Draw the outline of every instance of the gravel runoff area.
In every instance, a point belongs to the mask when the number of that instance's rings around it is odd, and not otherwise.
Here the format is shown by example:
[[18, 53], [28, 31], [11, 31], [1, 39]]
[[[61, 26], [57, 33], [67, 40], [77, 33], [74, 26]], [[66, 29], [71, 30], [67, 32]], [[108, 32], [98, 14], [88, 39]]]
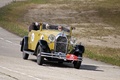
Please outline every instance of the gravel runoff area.
[[[64, 24], [65, 22], [69, 24], [71, 26], [77, 27], [76, 28], [76, 30], [74, 30], [74, 33], [77, 34], [79, 33], [79, 36], [77, 36], [78, 38], [78, 42], [82, 42], [85, 45], [95, 45], [105, 47], [116, 48], [120, 48], [120, 36], [118, 35], [99, 36], [83, 36], [82, 38], [80, 34], [82, 34], [86, 33], [86, 31], [90, 32], [90, 34], [92, 33], [96, 33], [94, 32], [100, 29], [96, 29], [100, 27], [102, 28], [100, 30], [104, 29], [105, 31], [112, 30], [110, 31], [115, 30], [113, 29], [115, 28], [110, 25], [103, 23], [101, 19], [96, 16], [90, 16], [90, 18], [93, 23], [85, 23], [87, 22], [83, 20], [85, 19], [80, 16], [78, 16], [82, 14], [87, 15], [87, 14], [90, 15], [92, 13], [96, 13], [95, 11], [91, 11], [85, 12], [86, 11], [81, 11], [81, 13], [80, 13], [75, 10], [65, 9], [61, 9], [64, 7], [68, 7], [68, 5], [66, 4], [53, 4], [55, 5], [49, 4], [42, 4], [34, 6], [34, 8], [31, 8], [28, 12], [24, 17], [24, 21], [30, 23], [34, 21], [41, 21], [55, 24], [56, 23]], [[87, 26], [96, 26], [98, 27], [94, 27], [92, 28], [93, 27], [88, 28]], [[87, 34], [89, 34], [88, 32]]]

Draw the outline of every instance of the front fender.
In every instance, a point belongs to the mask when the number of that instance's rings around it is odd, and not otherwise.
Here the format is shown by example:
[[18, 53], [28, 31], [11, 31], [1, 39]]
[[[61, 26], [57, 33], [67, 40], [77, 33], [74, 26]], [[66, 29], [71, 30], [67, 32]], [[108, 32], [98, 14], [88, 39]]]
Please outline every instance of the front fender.
[[85, 49], [83, 45], [76, 45], [75, 47], [75, 51], [81, 53], [81, 54], [84, 53]]
[[43, 50], [43, 52], [45, 52], [50, 53], [50, 49], [48, 45], [47, 41], [43, 40], [39, 40], [36, 48], [36, 50], [39, 44]]
[[83, 52], [84, 54], [85, 49], [83, 45], [76, 45], [72, 51], [70, 52], [77, 56], [81, 56], [82, 57]]

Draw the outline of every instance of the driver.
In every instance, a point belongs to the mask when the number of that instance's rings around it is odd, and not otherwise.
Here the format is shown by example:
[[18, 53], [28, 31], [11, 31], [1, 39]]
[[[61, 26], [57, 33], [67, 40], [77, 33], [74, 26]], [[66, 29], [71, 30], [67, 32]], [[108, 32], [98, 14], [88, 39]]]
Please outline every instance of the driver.
[[58, 30], [61, 31], [63, 30], [63, 27], [62, 26], [58, 26]]

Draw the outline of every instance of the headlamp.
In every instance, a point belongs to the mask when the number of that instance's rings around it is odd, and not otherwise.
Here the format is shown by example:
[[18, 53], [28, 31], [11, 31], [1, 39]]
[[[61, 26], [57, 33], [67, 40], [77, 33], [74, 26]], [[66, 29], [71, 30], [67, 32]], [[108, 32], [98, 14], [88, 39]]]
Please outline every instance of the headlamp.
[[54, 42], [55, 40], [55, 36], [52, 34], [50, 34], [48, 38], [48, 39], [50, 42]]

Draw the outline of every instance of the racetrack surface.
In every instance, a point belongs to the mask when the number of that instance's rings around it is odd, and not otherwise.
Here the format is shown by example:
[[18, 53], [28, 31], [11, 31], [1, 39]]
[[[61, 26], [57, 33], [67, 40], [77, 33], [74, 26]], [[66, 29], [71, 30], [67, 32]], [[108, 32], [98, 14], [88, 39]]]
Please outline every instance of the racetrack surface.
[[120, 68], [116, 66], [109, 65], [104, 63], [92, 60], [87, 58], [83, 58], [83, 62], [81, 68], [79, 69], [74, 69], [72, 64], [65, 63], [60, 65], [58, 63], [52, 62], [47, 62], [42, 66], [37, 65], [36, 61], [36, 57], [32, 56], [30, 56], [28, 60], [24, 60], [22, 59], [22, 55], [20, 51], [20, 47], [19, 42], [23, 39], [15, 35], [8, 32], [0, 27], [0, 80], [35, 80], [81, 80], [79, 79], [84, 80], [119, 80], [120, 78]]
[[[59, 64], [55, 62], [50, 62], [46, 61], [46, 63], [41, 66], [37, 65], [36, 58], [37, 57], [31, 56], [30, 56], [28, 60], [23, 60], [22, 58], [22, 54], [20, 51], [20, 41], [23, 39], [19, 37], [13, 34], [12, 34], [0, 27], [0, 80], [120, 80], [120, 67], [115, 66], [111, 65], [101, 62], [93, 60], [87, 58], [83, 58], [83, 62], [81, 68], [79, 69], [74, 69], [72, 64], [65, 63], [59, 65]], [[3, 2], [6, 1], [5, 4], [13, 0], [1, 0], [0, 0], [0, 5], [3, 6], [4, 6], [4, 4]], [[1, 2], [2, 1], [2, 4]]]

